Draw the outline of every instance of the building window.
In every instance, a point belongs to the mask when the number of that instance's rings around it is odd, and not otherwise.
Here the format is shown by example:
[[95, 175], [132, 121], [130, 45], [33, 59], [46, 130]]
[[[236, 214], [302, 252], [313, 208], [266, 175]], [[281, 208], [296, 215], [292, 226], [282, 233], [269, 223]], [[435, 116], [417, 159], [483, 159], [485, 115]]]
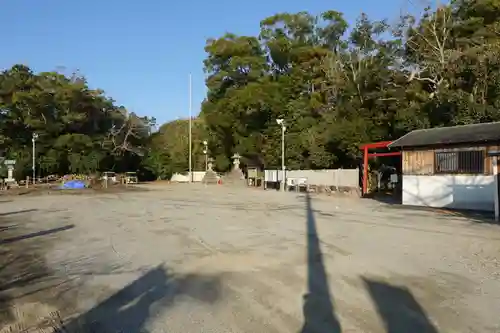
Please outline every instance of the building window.
[[484, 174], [484, 150], [468, 150], [466, 151], [458, 151], [436, 152], [435, 155], [435, 173], [442, 174], [458, 173], [465, 174]]

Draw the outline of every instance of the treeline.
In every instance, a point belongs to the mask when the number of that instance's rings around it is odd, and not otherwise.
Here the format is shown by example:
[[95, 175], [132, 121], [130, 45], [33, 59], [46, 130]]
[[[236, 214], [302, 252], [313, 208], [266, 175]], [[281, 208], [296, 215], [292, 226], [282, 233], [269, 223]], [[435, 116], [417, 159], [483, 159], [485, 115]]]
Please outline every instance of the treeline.
[[[257, 161], [271, 167], [281, 165], [281, 133], [275, 119], [284, 117], [286, 124], [286, 163], [289, 168], [324, 168], [357, 166], [359, 162], [359, 144], [394, 139], [414, 129], [500, 120], [500, 63], [500, 2], [496, 0], [471, 1], [460, 0], [434, 10], [428, 9], [419, 17], [402, 16], [397, 25], [391, 26], [385, 21], [374, 21], [364, 14], [350, 27], [341, 13], [330, 10], [316, 17], [306, 12], [277, 14], [261, 21], [259, 36], [240, 36], [232, 34], [209, 40], [205, 48], [208, 55], [204, 63], [208, 93], [198, 121], [204, 125], [196, 132], [194, 142], [195, 156], [202, 156], [201, 140], [208, 140], [210, 153], [220, 171], [230, 167], [230, 156], [237, 151], [253, 164]], [[181, 139], [167, 130], [172, 126], [187, 128], [187, 124], [168, 124], [156, 140], [158, 149], [166, 156], [172, 152], [183, 157], [182, 164], [178, 158], [170, 164], [176, 171], [187, 170], [187, 136]], [[176, 147], [165, 147], [165, 141]]]
[[[113, 170], [118, 172], [143, 170], [143, 157], [147, 152], [147, 145], [154, 120], [146, 117], [140, 117], [115, 104], [113, 100], [105, 96], [102, 91], [89, 88], [84, 78], [76, 74], [69, 76], [54, 72], [34, 73], [28, 66], [16, 65], [0, 74], [0, 155], [2, 159], [16, 159], [15, 175], [18, 180], [32, 174], [32, 141], [35, 137], [36, 150], [35, 159], [38, 176], [53, 174], [83, 173], [88, 174], [102, 171]], [[6, 176], [6, 169], [1, 167], [2, 177]]]
[[[230, 167], [230, 157], [237, 152], [245, 157], [243, 162], [274, 167], [281, 165], [281, 129], [275, 119], [284, 118], [286, 125], [286, 164], [288, 168], [329, 168], [358, 166], [360, 154], [359, 145], [363, 143], [395, 139], [414, 129], [493, 121], [500, 119], [500, 2], [496, 0], [469, 1], [459, 0], [433, 10], [428, 8], [420, 17], [402, 16], [397, 25], [391, 26], [385, 21], [374, 21], [364, 14], [350, 27], [341, 13], [329, 10], [316, 17], [306, 12], [277, 14], [261, 21], [259, 36], [241, 36], [229, 34], [208, 41], [206, 47], [207, 57], [204, 63], [208, 93], [199, 116], [193, 123], [193, 165], [195, 170], [204, 170], [203, 140], [208, 140], [209, 155], [215, 159], [216, 168], [222, 172]], [[31, 171], [31, 135], [37, 132], [37, 158], [42, 174], [51, 173], [148, 170], [154, 177], [166, 178], [174, 172], [188, 171], [188, 120], [179, 120], [161, 126], [159, 132], [149, 135], [154, 119], [139, 117], [118, 106], [101, 91], [89, 89], [84, 78], [76, 75], [69, 77], [54, 72], [35, 74], [25, 66], [16, 66], [0, 74], [0, 145], [6, 157], [18, 159], [18, 173], [25, 174]]]

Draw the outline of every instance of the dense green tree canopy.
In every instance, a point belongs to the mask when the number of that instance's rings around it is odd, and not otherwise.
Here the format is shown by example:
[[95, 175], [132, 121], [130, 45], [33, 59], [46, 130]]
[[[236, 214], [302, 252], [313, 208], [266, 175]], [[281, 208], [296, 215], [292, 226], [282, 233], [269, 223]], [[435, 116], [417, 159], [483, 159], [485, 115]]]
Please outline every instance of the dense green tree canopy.
[[280, 157], [280, 129], [275, 120], [283, 117], [287, 123], [286, 142], [286, 164], [291, 168], [319, 168], [356, 166], [359, 160], [359, 145], [367, 142], [395, 139], [413, 129], [500, 120], [499, 105], [500, 0], [473, 1], [461, 0], [433, 10], [427, 9], [421, 17], [403, 16], [398, 26], [389, 26], [386, 21], [373, 21], [363, 13], [351, 27], [344, 19], [342, 13], [330, 10], [315, 17], [307, 12], [278, 14], [260, 21], [260, 36], [238, 36], [230, 34], [207, 41], [205, 67], [207, 78], [208, 95], [203, 104], [201, 116], [210, 135], [213, 154], [220, 160], [228, 159], [235, 151], [245, 156], [258, 156], [267, 166], [278, 166]]
[[[316, 16], [306, 12], [277, 14], [261, 20], [259, 36], [240, 36], [230, 33], [208, 40], [205, 49], [207, 56], [204, 62], [208, 92], [199, 117], [193, 120], [193, 168], [204, 169], [203, 141], [207, 139], [209, 153], [220, 171], [230, 168], [230, 158], [236, 151], [249, 160], [258, 161], [270, 168], [280, 165], [281, 149], [281, 130], [275, 119], [284, 118], [286, 125], [286, 165], [290, 168], [325, 168], [358, 166], [360, 144], [380, 140], [393, 140], [414, 129], [500, 120], [500, 0], [455, 0], [436, 9], [427, 9], [419, 17], [403, 16], [394, 27], [384, 21], [373, 21], [363, 13], [354, 24], [348, 24], [341, 13], [331, 10]], [[125, 170], [144, 168], [157, 178], [165, 178], [174, 173], [188, 170], [188, 120], [178, 120], [164, 125], [151, 136], [152, 119], [138, 117], [117, 105], [101, 91], [90, 89], [84, 78], [75, 75], [68, 77], [54, 72], [34, 74], [28, 67], [18, 65], [0, 74], [0, 146], [6, 155], [17, 159], [20, 173], [29, 174], [31, 138], [33, 133], [38, 133], [37, 158], [42, 173], [89, 172], [106, 169]]]
[[38, 175], [76, 173], [89, 173], [108, 170], [121, 171], [137, 170], [140, 166], [141, 158], [146, 150], [145, 144], [154, 120], [130, 113], [123, 107], [115, 105], [113, 100], [104, 96], [103, 91], [90, 89], [83, 77], [74, 75], [70, 77], [54, 72], [40, 73], [36, 74], [26, 66], [16, 65], [0, 74], [0, 146], [3, 158], [16, 159], [17, 178], [31, 175], [32, 147], [32, 138], [36, 133], [36, 160]]

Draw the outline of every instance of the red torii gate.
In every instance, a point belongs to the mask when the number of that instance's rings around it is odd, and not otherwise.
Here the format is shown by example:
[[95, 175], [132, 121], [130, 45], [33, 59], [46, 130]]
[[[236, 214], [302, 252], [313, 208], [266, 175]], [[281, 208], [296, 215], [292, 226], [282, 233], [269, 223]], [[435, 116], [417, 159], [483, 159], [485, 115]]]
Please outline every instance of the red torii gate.
[[389, 152], [379, 153], [375, 152], [373, 153], [369, 153], [369, 149], [384, 148], [388, 148], [388, 145], [394, 141], [382, 141], [380, 142], [370, 143], [359, 146], [362, 151], [363, 149], [363, 173], [362, 186], [363, 184], [362, 193], [364, 196], [367, 192], [368, 182], [368, 161], [369, 157], [376, 157], [397, 156], [401, 156], [401, 151], [395, 152]]

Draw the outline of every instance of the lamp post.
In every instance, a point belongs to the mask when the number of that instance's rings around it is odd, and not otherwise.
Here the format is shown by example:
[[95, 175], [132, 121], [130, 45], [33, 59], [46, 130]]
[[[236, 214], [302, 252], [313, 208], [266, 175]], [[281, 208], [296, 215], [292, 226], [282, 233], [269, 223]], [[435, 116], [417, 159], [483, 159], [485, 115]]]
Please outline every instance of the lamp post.
[[193, 75], [189, 74], [189, 136], [188, 140], [189, 142], [189, 172], [189, 183], [193, 183], [192, 162], [192, 76]]
[[277, 124], [281, 126], [282, 132], [281, 130], [282, 138], [282, 153], [281, 157], [282, 171], [283, 176], [282, 177], [282, 191], [285, 191], [286, 184], [285, 173], [285, 133], [286, 127], [284, 121], [284, 119], [280, 118], [281, 119], [276, 119]]
[[205, 139], [203, 142], [204, 147], [203, 152], [205, 155], [205, 171], [209, 170], [208, 169], [208, 143]]
[[38, 138], [38, 134], [34, 133], [32, 135], [32, 165], [33, 179], [32, 177], [33, 184], [35, 184], [36, 172], [36, 159], [35, 155], [36, 149], [36, 141]]

